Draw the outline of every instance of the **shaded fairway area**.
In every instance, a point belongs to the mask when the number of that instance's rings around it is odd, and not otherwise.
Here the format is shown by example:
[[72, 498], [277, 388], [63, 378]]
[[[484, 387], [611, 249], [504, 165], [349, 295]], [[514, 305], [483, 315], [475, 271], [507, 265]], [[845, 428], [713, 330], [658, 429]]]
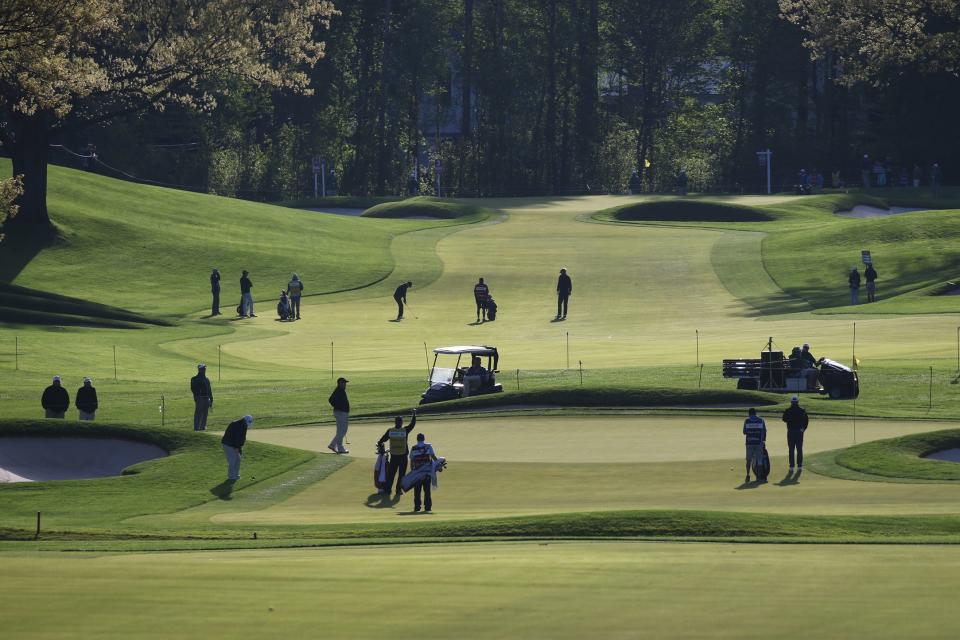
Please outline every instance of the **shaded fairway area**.
[[[960, 620], [951, 596], [960, 585], [960, 556], [950, 547], [638, 543], [613, 541], [565, 543], [500, 543], [201, 553], [50, 556], [12, 553], [3, 557], [5, 592], [0, 624], [11, 637], [49, 638], [70, 636], [108, 638], [149, 637], [205, 638], [228, 634], [234, 638], [297, 637], [375, 637], [415, 635], [427, 626], [434, 637], [669, 638], [768, 638], [773, 633], [789, 637], [898, 638], [943, 638]], [[395, 604], [400, 593], [410, 593], [409, 601]]]

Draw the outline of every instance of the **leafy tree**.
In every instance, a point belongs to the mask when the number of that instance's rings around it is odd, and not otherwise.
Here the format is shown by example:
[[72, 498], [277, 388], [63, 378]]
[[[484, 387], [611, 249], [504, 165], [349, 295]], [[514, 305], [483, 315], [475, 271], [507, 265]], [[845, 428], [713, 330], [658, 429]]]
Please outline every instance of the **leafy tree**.
[[304, 93], [308, 92], [308, 77], [302, 68], [312, 66], [324, 55], [324, 43], [315, 39], [315, 30], [327, 26], [335, 10], [328, 0], [0, 0], [0, 113], [4, 122], [0, 139], [12, 155], [14, 174], [24, 174], [24, 188], [17, 223], [44, 228], [50, 225], [45, 202], [47, 150], [55, 136], [132, 113], [178, 104], [209, 111], [216, 105], [216, 96], [229, 86], [224, 80], [239, 77], [251, 84]]

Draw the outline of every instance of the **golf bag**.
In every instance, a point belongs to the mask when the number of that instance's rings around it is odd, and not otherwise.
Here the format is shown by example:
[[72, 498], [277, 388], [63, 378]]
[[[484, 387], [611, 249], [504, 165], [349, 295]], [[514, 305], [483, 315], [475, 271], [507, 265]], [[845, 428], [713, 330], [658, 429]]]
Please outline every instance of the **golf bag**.
[[236, 309], [237, 316], [242, 316], [243, 314], [243, 304], [242, 300], [241, 300]]
[[283, 295], [277, 305], [277, 313], [281, 321], [284, 321], [292, 319], [292, 315], [289, 300], [285, 295]]
[[494, 321], [496, 318], [498, 307], [494, 299], [491, 297], [487, 299], [486, 306], [486, 315], [488, 321]]
[[759, 459], [755, 459], [752, 465], [754, 474], [758, 480], [765, 480], [768, 478], [771, 468], [770, 460], [767, 449], [764, 445]]
[[377, 456], [374, 467], [374, 482], [375, 488], [379, 491], [389, 491], [387, 479], [387, 472], [389, 464], [389, 454], [387, 454], [383, 443], [379, 443], [377, 447]]
[[410, 491], [415, 485], [424, 480], [430, 481], [433, 487], [438, 487], [436, 475], [444, 470], [447, 465], [445, 457], [438, 457], [437, 461], [425, 464], [407, 473], [400, 481], [402, 490], [406, 492]]

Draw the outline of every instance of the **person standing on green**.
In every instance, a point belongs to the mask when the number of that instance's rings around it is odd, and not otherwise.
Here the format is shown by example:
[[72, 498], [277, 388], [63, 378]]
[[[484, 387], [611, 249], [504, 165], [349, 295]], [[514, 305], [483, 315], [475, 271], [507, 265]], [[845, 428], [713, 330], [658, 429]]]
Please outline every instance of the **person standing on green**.
[[211, 382], [206, 376], [206, 367], [203, 362], [198, 365], [198, 373], [190, 380], [190, 386], [193, 396], [195, 404], [194, 425], [194, 431], [200, 431], [205, 430], [209, 411], [213, 405], [213, 396]]
[[414, 428], [416, 424], [416, 409], [414, 409], [410, 423], [405, 427], [401, 416], [395, 416], [395, 425], [386, 431], [377, 444], [389, 442], [390, 460], [387, 473], [386, 488], [380, 491], [389, 495], [389, 487], [393, 485], [393, 480], [396, 475], [396, 482], [395, 497], [402, 495], [401, 481], [406, 472], [409, 452], [408, 441], [409, 434]]
[[393, 296], [398, 308], [398, 314], [397, 319], [398, 321], [403, 319], [404, 305], [407, 301], [406, 297], [408, 289], [414, 285], [411, 281], [407, 281], [398, 286], [395, 291]]
[[221, 315], [219, 307], [220, 303], [220, 280], [221, 278], [218, 269], [214, 268], [211, 274], [210, 279], [212, 298], [212, 304], [211, 315], [216, 316]]
[[349, 400], [346, 391], [346, 385], [349, 381], [343, 377], [337, 379], [337, 386], [329, 397], [328, 401], [332, 408], [336, 423], [336, 432], [334, 437], [328, 446], [333, 453], [340, 454], [345, 454], [350, 452], [343, 446], [348, 427], [348, 420], [350, 408]]
[[300, 320], [300, 307], [301, 297], [304, 287], [297, 273], [293, 273], [286, 291], [290, 299], [291, 315], [294, 315], [296, 320]]

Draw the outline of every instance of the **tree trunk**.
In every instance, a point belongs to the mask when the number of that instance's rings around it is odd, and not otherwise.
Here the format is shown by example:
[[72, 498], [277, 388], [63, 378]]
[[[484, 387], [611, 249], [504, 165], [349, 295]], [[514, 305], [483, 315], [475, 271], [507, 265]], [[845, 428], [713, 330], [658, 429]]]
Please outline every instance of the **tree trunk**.
[[50, 113], [40, 113], [32, 116], [15, 115], [13, 119], [13, 128], [16, 137], [12, 152], [13, 175], [23, 175], [24, 192], [15, 203], [20, 206], [17, 216], [7, 224], [10, 229], [20, 228], [35, 231], [49, 231], [51, 226], [46, 203], [47, 187], [47, 169], [50, 134], [49, 129]]

